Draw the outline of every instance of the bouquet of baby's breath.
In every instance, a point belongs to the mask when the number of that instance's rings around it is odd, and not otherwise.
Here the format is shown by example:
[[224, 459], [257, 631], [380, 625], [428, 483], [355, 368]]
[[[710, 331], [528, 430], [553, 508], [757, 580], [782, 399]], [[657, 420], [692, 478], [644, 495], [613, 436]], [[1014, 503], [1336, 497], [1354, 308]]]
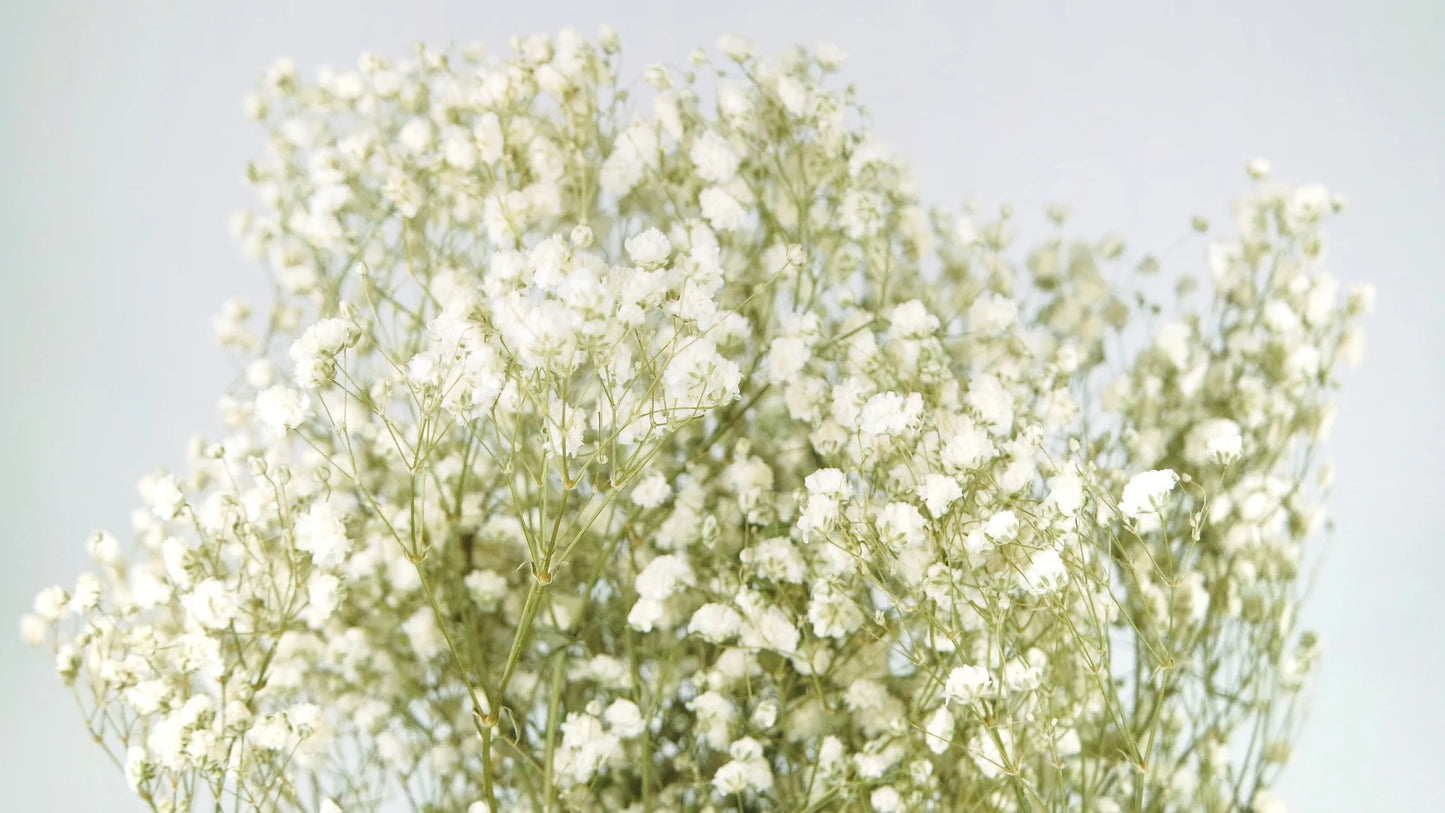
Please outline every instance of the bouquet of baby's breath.
[[374, 810], [398, 799], [424, 811], [1034, 811], [1279, 810], [1268, 788], [1287, 760], [1317, 642], [1295, 628], [1305, 542], [1318, 531], [1329, 474], [1314, 453], [1331, 422], [1334, 363], [1359, 356], [1368, 289], [1344, 296], [1323, 272], [1321, 223], [1343, 203], [1320, 186], [1277, 187], [1257, 161], [1229, 234], [1208, 241], [1202, 283], [1184, 274], [1170, 302], [1155, 303], [1152, 258], [1126, 260], [1122, 241], [1071, 236], [1058, 209], [1040, 243], [1018, 248], [1010, 215], [924, 210], [906, 165], [869, 135], [853, 90], [832, 84], [843, 56], [830, 45], [762, 60], [730, 36], [682, 69], [657, 66], [619, 82], [619, 41], [605, 29], [594, 43], [572, 32], [516, 40], [510, 58], [420, 49], [406, 61], [363, 56], [355, 72], [320, 71], [311, 83], [278, 62], [246, 106], [267, 131], [268, 156], [246, 170], [262, 205], [234, 222], [242, 244], [269, 269], [277, 301], [257, 314], [231, 303], [215, 323], [221, 342], [244, 357], [244, 376], [221, 401], [226, 436], [194, 443], [190, 471], [146, 477], [130, 553], [108, 532], [90, 539], [96, 573], [41, 593], [21, 633], [52, 650], [92, 732], [153, 810]]

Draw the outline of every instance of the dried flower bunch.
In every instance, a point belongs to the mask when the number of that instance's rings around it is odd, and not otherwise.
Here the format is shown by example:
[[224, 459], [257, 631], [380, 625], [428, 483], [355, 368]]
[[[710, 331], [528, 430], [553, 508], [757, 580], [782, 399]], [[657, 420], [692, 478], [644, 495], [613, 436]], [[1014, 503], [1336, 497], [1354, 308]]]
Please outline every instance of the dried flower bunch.
[[651, 66], [639, 82], [618, 83], [619, 40], [609, 32], [518, 38], [508, 58], [420, 49], [405, 61], [364, 56], [354, 72], [322, 71], [309, 83], [285, 60], [269, 70], [247, 109], [267, 129], [269, 156], [247, 170], [262, 205], [234, 222], [245, 249], [269, 268], [277, 301], [258, 313], [233, 303], [215, 321], [220, 341], [245, 359], [244, 378], [221, 400], [226, 436], [194, 443], [190, 471], [146, 477], [131, 548], [104, 531], [89, 540], [97, 571], [40, 594], [21, 634], [52, 650], [91, 730], [153, 810], [371, 810], [397, 798], [425, 811], [678, 810], [1279, 810], [1268, 789], [1288, 755], [1317, 641], [1296, 628], [1304, 545], [1320, 526], [1329, 473], [1314, 451], [1331, 423], [1335, 362], [1358, 357], [1369, 289], [1345, 293], [1322, 271], [1322, 224], [1343, 202], [1320, 186], [1278, 186], [1258, 161], [1229, 236], [1208, 236], [1200, 274], [1157, 303], [1146, 292], [1157, 261], [1126, 260], [1122, 240], [1068, 237], [1061, 209], [1036, 245], [1018, 246], [1012, 216], [923, 209], [907, 166], [871, 136], [852, 88], [833, 87], [843, 56], [829, 45], [764, 60], [733, 36], [683, 69]]

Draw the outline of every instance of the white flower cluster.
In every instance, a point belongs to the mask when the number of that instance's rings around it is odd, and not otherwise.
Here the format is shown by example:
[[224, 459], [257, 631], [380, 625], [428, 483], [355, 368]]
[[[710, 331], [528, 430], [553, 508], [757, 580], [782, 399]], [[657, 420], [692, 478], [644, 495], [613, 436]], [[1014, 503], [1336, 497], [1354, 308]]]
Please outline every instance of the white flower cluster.
[[91, 729], [150, 808], [364, 811], [401, 798], [419, 810], [1276, 810], [1269, 788], [1286, 758], [1317, 641], [1296, 629], [1297, 581], [1328, 478], [1312, 451], [1331, 425], [1335, 362], [1358, 359], [1369, 290], [1346, 293], [1322, 270], [1322, 224], [1343, 202], [1320, 187], [1274, 185], [1262, 163], [1235, 211], [1235, 233], [1202, 246], [1201, 280], [1185, 275], [1174, 303], [1154, 303], [1119, 239], [1070, 236], [1058, 209], [1052, 235], [1019, 247], [1011, 216], [923, 209], [907, 165], [867, 132], [855, 92], [832, 79], [844, 56], [831, 45], [761, 59], [737, 36], [677, 67], [648, 67], [639, 83], [620, 76], [616, 34], [519, 37], [509, 55], [431, 50], [304, 77], [286, 60], [269, 70], [246, 108], [266, 129], [268, 153], [246, 171], [261, 205], [233, 224], [245, 249], [269, 268], [279, 297], [254, 325], [251, 308], [232, 302], [215, 321], [219, 341], [244, 356], [245, 378], [220, 401], [225, 436], [193, 444], [189, 472], [146, 477], [129, 547], [103, 532], [88, 543], [97, 571], [41, 593], [20, 627], [26, 641], [50, 648]]

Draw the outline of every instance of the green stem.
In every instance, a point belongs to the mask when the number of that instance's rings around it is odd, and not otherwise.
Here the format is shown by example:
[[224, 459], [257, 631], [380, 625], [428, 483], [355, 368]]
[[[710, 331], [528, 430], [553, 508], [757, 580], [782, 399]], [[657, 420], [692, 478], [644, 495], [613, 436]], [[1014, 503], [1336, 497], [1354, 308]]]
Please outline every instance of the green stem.
[[479, 728], [482, 740], [483, 778], [484, 793], [489, 805], [489, 811], [495, 813], [499, 810], [495, 793], [492, 775], [492, 757], [491, 742], [493, 730], [490, 725], [482, 725], [479, 720]]
[[524, 604], [522, 617], [512, 642], [508, 657], [500, 683], [495, 695], [499, 703], [504, 701], [506, 691], [518, 663], [525, 640], [531, 628], [540, 604], [541, 595], [546, 584], [534, 577]]

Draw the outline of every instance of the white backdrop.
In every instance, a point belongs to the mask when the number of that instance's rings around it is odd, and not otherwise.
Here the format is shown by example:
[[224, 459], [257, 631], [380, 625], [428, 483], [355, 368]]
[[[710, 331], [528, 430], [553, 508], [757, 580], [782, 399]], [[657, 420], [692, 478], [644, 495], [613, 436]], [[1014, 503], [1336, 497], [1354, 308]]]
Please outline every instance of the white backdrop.
[[[614, 23], [633, 71], [660, 60], [682, 63], [691, 47], [737, 31], [767, 50], [827, 39], [851, 53], [845, 76], [858, 84], [883, 136], [912, 159], [931, 203], [1012, 202], [1026, 213], [1063, 200], [1086, 231], [1119, 230], [1137, 249], [1163, 249], [1185, 234], [1196, 211], [1223, 221], [1227, 199], [1244, 188], [1243, 162], [1264, 155], [1285, 179], [1325, 181], [1352, 200], [1334, 232], [1329, 264], [1344, 282], [1371, 280], [1380, 288], [1365, 367], [1349, 374], [1331, 450], [1338, 465], [1330, 552], [1306, 619], [1323, 632], [1326, 655], [1309, 724], [1281, 792], [1295, 811], [1428, 810], [1445, 798], [1439, 731], [1445, 726], [1442, 632], [1445, 506], [1438, 487], [1445, 447], [1441, 350], [1445, 348], [1445, 228], [1445, 3], [1335, 2], [1089, 3], [802, 3], [729, 1], [720, 3], [407, 2], [212, 3], [66, 2], [7, 2], [0, 28], [0, 463], [0, 619], [16, 619], [41, 585], [70, 582], [85, 564], [81, 540], [93, 528], [127, 529], [136, 477], [156, 467], [180, 465], [187, 436], [217, 428], [212, 406], [234, 371], [209, 339], [209, 318], [229, 295], [265, 296], [261, 273], [242, 260], [223, 228], [227, 214], [251, 202], [238, 181], [245, 159], [260, 152], [259, 132], [241, 118], [239, 100], [259, 71], [283, 53], [305, 66], [350, 64], [363, 49], [398, 56], [417, 42], [476, 41], [501, 49], [510, 34]], [[0, 769], [7, 810], [118, 812], [137, 809], [120, 774], [89, 741], [46, 656], [24, 650], [11, 631], [0, 630]], [[1193, 250], [1168, 254], [1165, 268], [1199, 265]]]

